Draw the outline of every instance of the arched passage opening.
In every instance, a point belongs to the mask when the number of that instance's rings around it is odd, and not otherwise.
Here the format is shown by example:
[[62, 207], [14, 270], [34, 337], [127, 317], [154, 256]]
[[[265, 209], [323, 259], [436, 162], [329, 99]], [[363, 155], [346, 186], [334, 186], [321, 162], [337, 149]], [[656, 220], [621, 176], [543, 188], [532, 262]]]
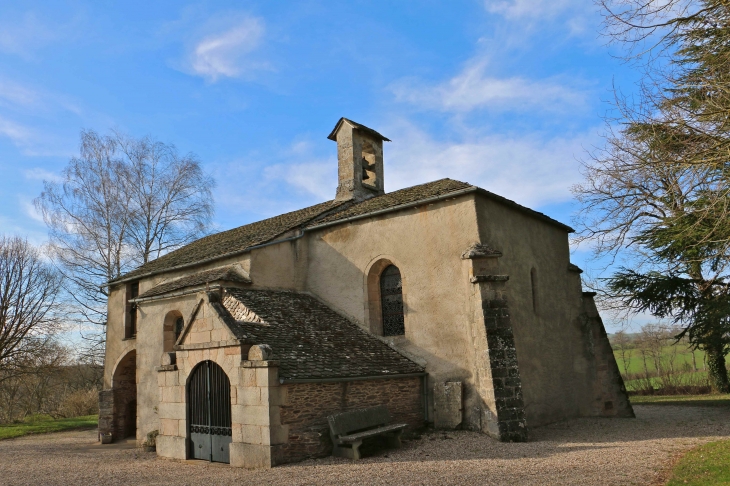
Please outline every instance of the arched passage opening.
[[181, 312], [175, 310], [168, 312], [164, 320], [163, 327], [163, 352], [171, 352], [184, 327], [184, 320]]
[[188, 457], [192, 459], [200, 459], [215, 462], [230, 463], [230, 445], [232, 441], [231, 396], [230, 381], [224, 370], [212, 361], [203, 361], [196, 366], [191, 373], [187, 384], [188, 436], [189, 449]]
[[119, 362], [114, 372], [112, 383], [114, 406], [113, 408], [114, 422], [113, 438], [116, 440], [136, 436], [137, 398], [136, 369], [136, 351], [132, 350]]

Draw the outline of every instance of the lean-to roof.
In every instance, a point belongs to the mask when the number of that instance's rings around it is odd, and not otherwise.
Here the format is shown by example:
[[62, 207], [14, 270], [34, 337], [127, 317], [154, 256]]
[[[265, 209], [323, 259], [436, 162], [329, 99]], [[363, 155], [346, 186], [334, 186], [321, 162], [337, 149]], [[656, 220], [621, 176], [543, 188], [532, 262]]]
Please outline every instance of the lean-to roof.
[[227, 266], [196, 273], [162, 283], [148, 290], [136, 297], [139, 300], [162, 295], [191, 287], [196, 287], [213, 282], [218, 282], [250, 284], [252, 279], [241, 269], [235, 267], [237, 266]]
[[[238, 339], [247, 344], [266, 344], [272, 347], [275, 360], [279, 360], [279, 376], [283, 379], [308, 379], [389, 376], [424, 372], [424, 368], [365, 331], [318, 300], [308, 294], [286, 291], [258, 290], [226, 288], [222, 303], [212, 304]], [[264, 322], [247, 322], [236, 320], [233, 315], [241, 315], [241, 306], [245, 306], [247, 316], [254, 314]]]

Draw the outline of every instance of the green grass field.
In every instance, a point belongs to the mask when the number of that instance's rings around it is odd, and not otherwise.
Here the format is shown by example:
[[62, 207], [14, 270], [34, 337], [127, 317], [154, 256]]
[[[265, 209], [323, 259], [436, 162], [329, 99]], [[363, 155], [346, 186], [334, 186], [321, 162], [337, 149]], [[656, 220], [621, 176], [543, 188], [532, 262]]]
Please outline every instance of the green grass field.
[[[674, 365], [675, 369], [679, 369], [684, 365], [688, 365], [692, 370], [695, 364], [700, 371], [703, 368], [705, 352], [698, 350], [692, 351], [682, 344], [665, 346], [662, 349], [662, 361], [667, 362], [675, 351]], [[645, 373], [644, 361], [640, 352], [638, 349], [633, 349], [628, 360], [628, 373]], [[623, 360], [617, 346], [613, 344], [614, 354], [622, 374], [626, 372]], [[646, 364], [646, 368], [650, 373], [657, 371], [652, 359], [647, 356]], [[726, 360], [730, 365], [730, 354]], [[694, 353], [694, 363], [692, 357]]]
[[61, 419], [54, 419], [49, 416], [37, 415], [26, 418], [22, 423], [17, 423], [0, 425], [0, 440], [13, 438], [31, 434], [45, 433], [76, 429], [92, 428], [98, 426], [98, 415], [93, 415]]
[[673, 405], [696, 406], [719, 407], [730, 407], [730, 394], [710, 394], [708, 395], [667, 395], [663, 396], [657, 395], [639, 395], [631, 396], [630, 400], [633, 405], [647, 404], [656, 405]]
[[[700, 386], [707, 385], [707, 372], [703, 369], [705, 352], [698, 350], [693, 351], [684, 344], [664, 346], [661, 350], [661, 356], [660, 361], [665, 368], [674, 370], [673, 376], [676, 384], [687, 386]], [[634, 376], [645, 376], [648, 370], [649, 381], [655, 389], [661, 388], [662, 384], [656, 377], [656, 367], [653, 358], [646, 355], [646, 363], [639, 349], [633, 349], [625, 354], [627, 363], [625, 363], [618, 346], [613, 342], [614, 353], [619, 369], [624, 377], [626, 388], [630, 391], [639, 390], [646, 387], [646, 380], [626, 380], [626, 372]], [[730, 366], [730, 354], [726, 361]]]
[[671, 478], [667, 486], [688, 485], [709, 485], [730, 484], [730, 441], [720, 441], [706, 444], [691, 451], [681, 458], [673, 468]]

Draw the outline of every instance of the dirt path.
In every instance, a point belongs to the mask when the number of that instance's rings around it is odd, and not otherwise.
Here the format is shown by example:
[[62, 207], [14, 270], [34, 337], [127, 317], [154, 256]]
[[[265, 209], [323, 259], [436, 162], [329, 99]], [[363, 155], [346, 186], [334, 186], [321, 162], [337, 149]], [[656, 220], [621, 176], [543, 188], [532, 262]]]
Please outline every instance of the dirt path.
[[330, 458], [279, 467], [266, 471], [250, 471], [193, 461], [182, 462], [155, 458], [155, 454], [117, 445], [97, 446], [95, 431], [67, 432], [0, 441], [0, 484], [18, 485], [39, 484], [102, 484], [159, 485], [182, 484], [210, 486], [220, 484], [255, 485], [368, 484], [545, 484], [616, 485], [652, 483], [673, 456], [700, 443], [730, 437], [730, 408], [643, 405], [635, 407], [638, 419], [580, 419], [532, 430], [530, 443], [504, 444], [479, 434], [463, 431], [426, 435], [420, 440], [407, 442], [402, 449], [383, 452], [354, 464], [346, 460]]

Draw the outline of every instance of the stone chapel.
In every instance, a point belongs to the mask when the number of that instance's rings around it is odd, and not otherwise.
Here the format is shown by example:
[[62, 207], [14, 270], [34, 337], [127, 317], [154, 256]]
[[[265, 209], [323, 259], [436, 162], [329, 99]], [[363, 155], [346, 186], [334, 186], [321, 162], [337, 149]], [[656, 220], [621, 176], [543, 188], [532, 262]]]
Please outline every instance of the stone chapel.
[[411, 431], [426, 427], [476, 430], [502, 441], [528, 441], [530, 428], [578, 416], [633, 417], [633, 412], [592, 294], [581, 290], [580, 269], [569, 261], [569, 234], [573, 229], [547, 216], [468, 183], [444, 179], [387, 193], [384, 189], [383, 134], [342, 117], [327, 138], [337, 143], [339, 179], [333, 200], [207, 236], [109, 282], [104, 389], [100, 394], [100, 433], [104, 442], [133, 436], [140, 444], [155, 430], [158, 456], [216, 461], [249, 468], [267, 467], [331, 453], [327, 416], [337, 412], [385, 404], [396, 422], [408, 423]]

